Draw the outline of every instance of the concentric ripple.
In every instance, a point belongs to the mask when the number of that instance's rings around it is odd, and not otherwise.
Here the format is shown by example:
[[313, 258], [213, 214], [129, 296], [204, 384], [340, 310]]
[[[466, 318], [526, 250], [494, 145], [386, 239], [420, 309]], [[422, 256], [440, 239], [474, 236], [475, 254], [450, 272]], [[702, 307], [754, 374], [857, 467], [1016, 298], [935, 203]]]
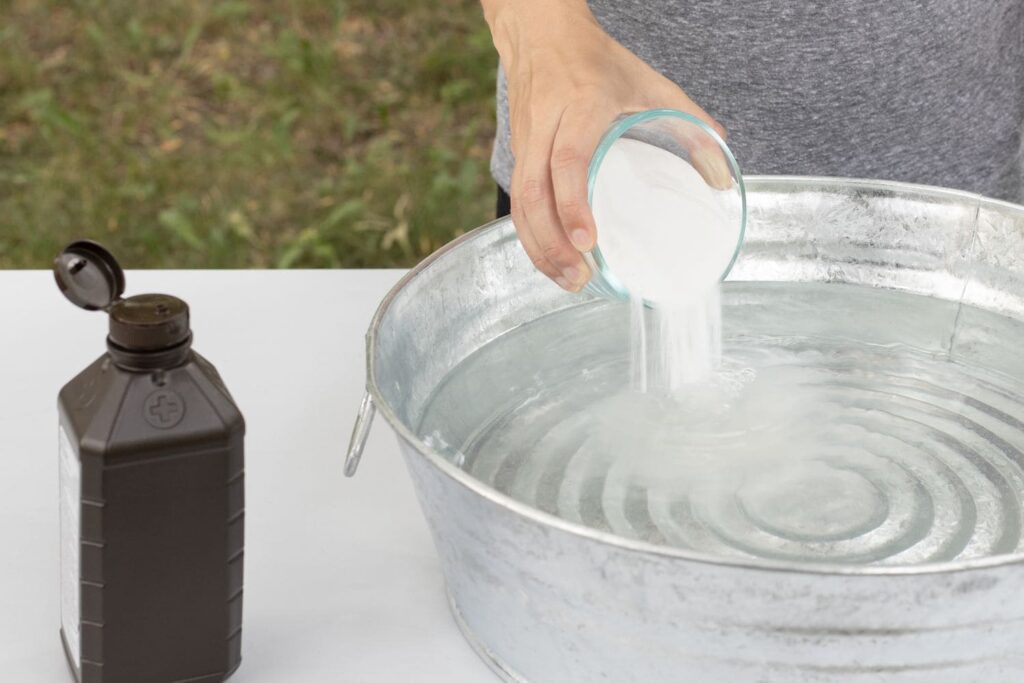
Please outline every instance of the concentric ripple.
[[[723, 556], [856, 564], [912, 565], [1009, 553], [1021, 549], [1024, 479], [1024, 381], [1011, 373], [1014, 335], [1006, 340], [1007, 363], [989, 352], [985, 365], [966, 363], [948, 348], [956, 311], [929, 298], [889, 294], [881, 301], [873, 294], [850, 286], [775, 285], [768, 296], [753, 286], [727, 295], [725, 361], [719, 383], [678, 401], [628, 390], [628, 356], [620, 311], [610, 304], [581, 307], [516, 330], [469, 357], [447, 378], [425, 409], [420, 430], [480, 480], [517, 499], [570, 521], [631, 538]], [[935, 339], [934, 349], [891, 340], [893, 316], [914, 317], [916, 339]], [[1020, 335], [1015, 322], [992, 319], [992, 331]], [[813, 325], [799, 322], [813, 313]]]

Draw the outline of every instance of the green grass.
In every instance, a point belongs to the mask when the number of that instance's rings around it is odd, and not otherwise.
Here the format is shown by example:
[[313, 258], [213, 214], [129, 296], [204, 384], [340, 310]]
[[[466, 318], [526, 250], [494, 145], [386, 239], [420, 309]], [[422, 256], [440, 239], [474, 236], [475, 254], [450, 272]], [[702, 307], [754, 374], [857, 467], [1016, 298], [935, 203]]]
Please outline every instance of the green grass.
[[350, 267], [410, 265], [456, 235], [491, 218], [494, 188], [487, 167], [493, 130], [494, 52], [476, 0], [160, 0], [0, 0], [0, 267], [47, 267], [58, 248], [71, 239], [85, 236], [105, 242], [128, 267]]

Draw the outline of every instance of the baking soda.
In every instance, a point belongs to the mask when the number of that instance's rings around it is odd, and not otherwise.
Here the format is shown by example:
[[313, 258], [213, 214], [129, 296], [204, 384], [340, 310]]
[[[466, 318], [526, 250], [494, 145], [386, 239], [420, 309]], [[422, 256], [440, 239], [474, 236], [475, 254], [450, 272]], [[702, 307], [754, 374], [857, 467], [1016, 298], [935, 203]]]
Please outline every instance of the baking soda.
[[690, 385], [708, 381], [721, 359], [721, 313], [719, 281], [734, 255], [741, 225], [731, 219], [720, 190], [713, 189], [687, 161], [662, 148], [636, 140], [619, 138], [609, 150], [602, 163], [593, 192], [593, 210], [599, 233], [600, 251], [612, 275], [629, 291], [632, 302], [632, 367], [634, 386], [643, 392], [655, 388], [678, 394]]

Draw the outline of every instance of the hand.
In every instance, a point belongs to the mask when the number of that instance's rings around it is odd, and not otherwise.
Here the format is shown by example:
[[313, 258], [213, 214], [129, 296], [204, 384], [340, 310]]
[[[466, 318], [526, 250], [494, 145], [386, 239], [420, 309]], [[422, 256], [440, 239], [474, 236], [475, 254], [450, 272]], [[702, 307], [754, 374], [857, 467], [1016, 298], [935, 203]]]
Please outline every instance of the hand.
[[481, 0], [508, 79], [512, 151], [516, 160], [511, 189], [512, 218], [520, 241], [536, 267], [563, 288], [576, 293], [591, 277], [581, 253], [592, 249], [597, 239], [595, 222], [588, 203], [587, 178], [589, 162], [605, 130], [620, 114], [655, 108], [673, 108], [695, 115], [715, 128], [723, 138], [726, 131], [678, 87], [605, 33], [591, 14], [585, 0]]

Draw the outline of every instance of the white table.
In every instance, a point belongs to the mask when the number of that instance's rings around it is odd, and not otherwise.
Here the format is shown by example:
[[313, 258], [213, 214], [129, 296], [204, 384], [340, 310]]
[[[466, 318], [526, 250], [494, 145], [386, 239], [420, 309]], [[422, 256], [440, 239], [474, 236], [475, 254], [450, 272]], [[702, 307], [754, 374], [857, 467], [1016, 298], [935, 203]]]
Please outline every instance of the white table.
[[[462, 640], [448, 612], [438, 561], [392, 434], [382, 420], [375, 424], [357, 477], [342, 477], [343, 454], [364, 386], [364, 334], [376, 305], [402, 272], [382, 271], [132, 271], [127, 274], [127, 294], [161, 291], [179, 296], [191, 304], [196, 349], [217, 366], [246, 417], [246, 548], [243, 664], [232, 680], [240, 683], [367, 682], [488, 682], [496, 679]], [[59, 643], [58, 532], [56, 401], [59, 388], [105, 350], [106, 316], [77, 309], [60, 295], [49, 271], [0, 272], [0, 562], [0, 680], [22, 683], [67, 683], [70, 678]]]

